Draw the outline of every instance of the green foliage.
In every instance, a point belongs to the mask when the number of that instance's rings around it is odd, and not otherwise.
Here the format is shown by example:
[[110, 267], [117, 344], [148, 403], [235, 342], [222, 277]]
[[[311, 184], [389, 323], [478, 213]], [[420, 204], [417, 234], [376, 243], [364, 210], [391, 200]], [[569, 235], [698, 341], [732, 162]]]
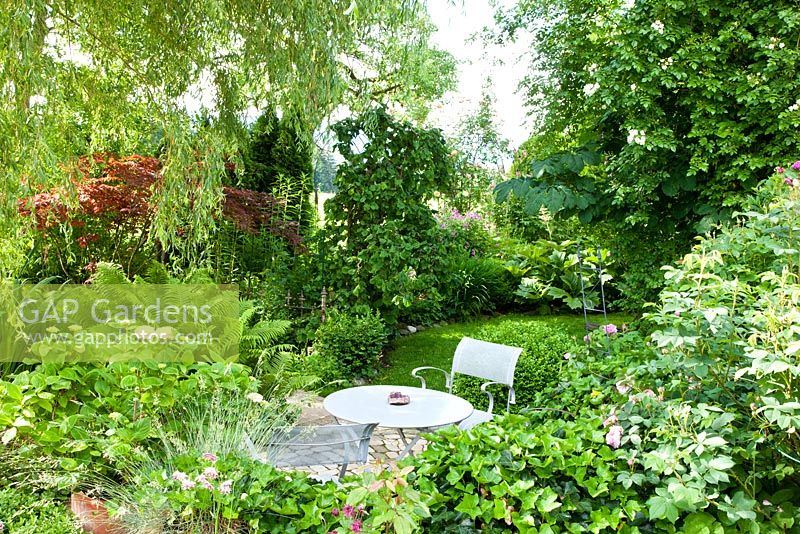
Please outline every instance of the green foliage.
[[491, 80], [486, 80], [477, 109], [466, 114], [459, 120], [452, 143], [455, 149], [451, 152], [454, 163], [455, 171], [450, 182], [445, 185], [441, 199], [447, 206], [463, 212], [486, 208], [491, 202], [491, 193], [493, 185], [502, 180], [504, 172], [504, 160], [510, 153], [508, 140], [503, 138], [499, 130], [496, 117], [496, 102], [491, 89]]
[[534, 421], [557, 410], [561, 417], [584, 421], [595, 415], [602, 419], [606, 442], [615, 452], [616, 463], [610, 464], [610, 489], [635, 490], [644, 522], [632, 522], [635, 526], [669, 532], [781, 531], [794, 529], [800, 517], [794, 503], [800, 490], [797, 468], [798, 447], [796, 438], [797, 410], [794, 374], [797, 332], [798, 284], [796, 240], [800, 183], [795, 169], [781, 170], [780, 174], [762, 186], [747, 203], [749, 211], [739, 215], [738, 224], [702, 239], [677, 267], [665, 267], [667, 283], [657, 310], [645, 316], [640, 331], [624, 333], [624, 329], [600, 329], [589, 336], [585, 347], [572, 355], [559, 383], [540, 392], [535, 402], [547, 411], [530, 413]]
[[335, 193], [336, 189], [333, 183], [336, 175], [336, 162], [332, 153], [325, 151], [320, 151], [317, 156], [316, 162], [314, 166], [314, 173], [313, 177], [314, 187], [317, 191], [325, 193]]
[[130, 362], [74, 365], [42, 364], [30, 370], [21, 370], [0, 384], [0, 433], [4, 445], [19, 446], [22, 454], [51, 455], [60, 460], [61, 468], [68, 470], [89, 466], [97, 473], [124, 465], [143, 452], [143, 447], [157, 435], [157, 428], [165, 413], [192, 400], [209, 395], [216, 389], [248, 391], [256, 388], [259, 384], [251, 378], [247, 368], [238, 364], [198, 363], [190, 365], [147, 361], [142, 363]]
[[455, 58], [447, 51], [432, 45], [432, 37], [438, 28], [424, 10], [415, 5], [406, 16], [404, 24], [386, 24], [364, 33], [358, 46], [348, 50], [342, 66], [348, 93], [355, 96], [351, 110], [356, 114], [362, 113], [377, 104], [401, 110], [402, 115], [417, 124], [423, 124], [432, 104], [457, 85], [457, 67]]
[[439, 242], [437, 225], [427, 202], [438, 187], [451, 173], [446, 145], [440, 133], [435, 130], [423, 130], [395, 120], [384, 109], [374, 109], [357, 118], [346, 119], [334, 127], [338, 140], [337, 149], [346, 161], [338, 168], [336, 182], [339, 192], [326, 203], [327, 227], [325, 231], [326, 245], [332, 256], [327, 271], [339, 302], [346, 305], [364, 304], [376, 308], [390, 324], [395, 322], [404, 310], [420, 304], [429, 304], [433, 314], [439, 305], [435, 295], [426, 289], [436, 286], [437, 277], [442, 273], [443, 244]]
[[[583, 137], [597, 138], [607, 172], [595, 178], [597, 206], [606, 216], [637, 228], [655, 225], [685, 231], [690, 228], [705, 231], [713, 221], [726, 220], [758, 182], [766, 178], [772, 164], [789, 150], [799, 148], [796, 132], [800, 119], [796, 103], [796, 36], [800, 21], [793, 2], [755, 1], [744, 5], [728, 1], [706, 0], [689, 4], [682, 1], [591, 2], [586, 0], [550, 0], [542, 2], [522, 1], [497, 17], [509, 36], [522, 26], [533, 31], [537, 52], [532, 75], [526, 79], [531, 104], [547, 112], [540, 134], [551, 139], [568, 131], [572, 147]], [[578, 183], [570, 188], [576, 195], [587, 189]]]
[[[789, 477], [796, 482], [800, 444], [794, 430], [800, 426], [800, 406], [797, 402], [797, 364], [800, 292], [800, 264], [797, 251], [798, 219], [800, 215], [800, 196], [797, 170], [788, 169], [767, 182], [750, 204], [748, 212], [738, 215], [739, 225], [724, 229], [715, 237], [702, 239], [677, 267], [664, 268], [667, 282], [658, 311], [646, 317], [656, 330], [650, 336], [655, 349], [663, 354], [664, 380], [681, 395], [696, 402], [715, 403], [728, 407], [740, 421], [747, 422], [741, 432], [764, 433], [763, 444], [757, 447], [758, 477], [767, 479]], [[689, 375], [691, 382], [679, 382], [678, 369]]]
[[314, 348], [321, 359], [326, 360], [340, 371], [341, 375], [349, 378], [367, 376], [374, 373], [387, 338], [387, 329], [379, 313], [369, 310], [365, 313], [361, 314], [331, 310], [325, 322], [321, 324], [316, 334]]
[[[573, 310], [582, 310], [584, 303], [583, 296], [585, 292], [587, 306], [591, 309], [597, 309], [600, 304], [600, 297], [598, 274], [591, 269], [597, 267], [597, 249], [581, 247], [580, 252], [583, 256], [584, 272], [580, 272], [578, 253], [579, 244], [573, 241], [555, 242], [541, 239], [531, 244], [516, 244], [508, 254], [505, 266], [507, 271], [517, 280], [519, 285], [515, 294], [521, 301], [535, 304], [564, 305]], [[614, 265], [609, 250], [601, 249], [600, 254], [603, 264], [603, 283], [607, 292], [611, 289], [609, 285], [612, 278], [606, 269]], [[581, 276], [584, 286], [582, 291]]]
[[[221, 6], [215, 2], [163, 4], [155, 8], [148, 2], [33, 1], [10, 4], [0, 12], [2, 74], [3, 101], [0, 138], [2, 203], [1, 272], [17, 275], [25, 256], [6, 252], [30, 245], [29, 224], [17, 215], [17, 199], [53, 185], [69, 186], [68, 162], [84, 152], [114, 150], [152, 154], [158, 150], [165, 164], [163, 181], [154, 198], [156, 207], [152, 235], [175, 255], [190, 263], [199, 259], [199, 249], [215, 228], [226, 161], [239, 150], [244, 131], [240, 120], [250, 106], [290, 110], [309, 132], [341, 102], [362, 107], [373, 101], [372, 95], [348, 91], [350, 76], [344, 66], [366, 47], [375, 61], [370, 65], [379, 80], [391, 79], [386, 101], [412, 101], [422, 107], [446, 89], [455, 67], [449, 54], [430, 49], [428, 37], [433, 30], [420, 27], [425, 18], [424, 5], [368, 0], [353, 6], [316, 0], [300, 0], [279, 4], [237, 0]], [[415, 49], [413, 68], [396, 68], [404, 50]], [[377, 37], [391, 32], [405, 34], [405, 40], [390, 43]], [[202, 88], [208, 98], [194, 98]]]
[[445, 295], [446, 308], [450, 317], [464, 318], [492, 311], [499, 307], [504, 307], [510, 302], [515, 288], [513, 282], [502, 261], [492, 258], [464, 257], [460, 258], [456, 257], [451, 260], [446, 280]]
[[614, 483], [614, 466], [624, 464], [604, 442], [598, 418], [587, 418], [576, 421], [565, 421], [554, 418], [537, 425], [520, 415], [509, 415], [493, 422], [480, 425], [467, 432], [449, 429], [438, 432], [435, 439], [412, 461], [418, 466], [412, 483], [431, 498], [431, 517], [425, 528], [433, 532], [479, 531], [488, 532], [599, 532], [604, 531], [641, 532], [626, 525], [641, 525], [646, 532], [647, 522], [638, 517], [645, 508], [638, 498], [635, 489]]
[[57, 500], [52, 495], [31, 493], [23, 490], [8, 488], [2, 488], [0, 492], [0, 524], [5, 525], [2, 531], [17, 534], [78, 534], [83, 531], [75, 525], [74, 517], [65, 504]]
[[442, 239], [452, 247], [452, 253], [456, 255], [460, 253], [465, 256], [483, 256], [490, 255], [496, 248], [486, 222], [478, 213], [470, 211], [462, 214], [457, 208], [445, 213], [439, 213], [436, 218], [442, 231]]
[[582, 173], [585, 167], [600, 164], [600, 156], [593, 145], [586, 145], [572, 151], [552, 155], [543, 160], [533, 160], [529, 169], [530, 176], [523, 178], [513, 178], [497, 185], [494, 189], [497, 202], [504, 203], [512, 193], [524, 202], [524, 210], [529, 215], [537, 214], [543, 206], [551, 213], [564, 216], [577, 215], [581, 223], [588, 223], [608, 206], [598, 206], [600, 200], [596, 192], [596, 187], [591, 178]]
[[[574, 338], [563, 332], [537, 323], [521, 323], [513, 321], [506, 321], [490, 326], [484, 327], [475, 334], [474, 338], [507, 345], [520, 347], [524, 349], [518, 361], [514, 377], [514, 383], [516, 395], [516, 405], [512, 405], [512, 409], [516, 411], [529, 407], [537, 407], [533, 404], [538, 393], [557, 381], [565, 354], [575, 350], [576, 344]], [[485, 410], [488, 404], [488, 397], [480, 390], [481, 380], [458, 375], [454, 382], [454, 393], [470, 401], [476, 408]], [[499, 411], [507, 395], [507, 389], [498, 386], [491, 390], [497, 400]]]
[[244, 184], [247, 188], [271, 194], [284, 203], [284, 209], [289, 212], [284, 214], [283, 220], [299, 222], [302, 229], [308, 229], [314, 215], [309, 199], [313, 184], [312, 146], [308, 139], [309, 135], [303, 135], [296, 130], [297, 121], [286, 114], [279, 120], [273, 110], [267, 110], [258, 118], [251, 131], [250, 145], [244, 158], [246, 166]]
[[420, 521], [429, 515], [426, 500], [419, 491], [408, 485], [406, 478], [413, 469], [409, 467], [396, 471], [384, 470], [376, 475], [368, 472], [358, 476], [346, 478], [341, 485], [317, 482], [300, 472], [278, 470], [268, 463], [263, 463], [239, 452], [209, 455], [209, 451], [191, 450], [175, 457], [170, 465], [141, 472], [134, 480], [112, 499], [110, 509], [131, 532], [167, 529], [178, 532], [200, 532], [303, 533], [327, 534], [343, 527], [356, 533], [356, 521], [364, 532], [379, 532], [409, 534], [420, 531]]

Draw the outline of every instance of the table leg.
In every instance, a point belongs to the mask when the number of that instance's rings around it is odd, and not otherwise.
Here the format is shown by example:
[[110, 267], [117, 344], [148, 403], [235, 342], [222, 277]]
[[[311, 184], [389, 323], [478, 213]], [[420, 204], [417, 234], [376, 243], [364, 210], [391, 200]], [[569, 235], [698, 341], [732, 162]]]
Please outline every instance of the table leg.
[[403, 458], [409, 454], [410, 454], [413, 447], [420, 439], [421, 433], [427, 429], [418, 429], [417, 434], [409, 441], [405, 435], [402, 429], [398, 429], [403, 442], [404, 442], [405, 446], [399, 455], [398, 460]]

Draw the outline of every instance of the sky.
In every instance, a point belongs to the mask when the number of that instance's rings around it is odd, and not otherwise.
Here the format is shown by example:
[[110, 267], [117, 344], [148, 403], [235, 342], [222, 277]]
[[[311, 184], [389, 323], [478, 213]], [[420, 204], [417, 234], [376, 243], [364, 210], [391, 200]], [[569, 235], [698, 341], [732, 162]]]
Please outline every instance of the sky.
[[[435, 107], [429, 118], [432, 125], [439, 127], [447, 134], [452, 133], [460, 117], [477, 109], [485, 79], [491, 77], [496, 104], [496, 113], [500, 132], [516, 148], [530, 136], [530, 120], [526, 115], [523, 99], [517, 92], [518, 84], [527, 72], [528, 55], [530, 40], [524, 36], [522, 41], [502, 46], [484, 44], [479, 37], [471, 39], [488, 24], [492, 24], [494, 11], [489, 0], [428, 0], [428, 11], [439, 29], [433, 37], [433, 44], [450, 52], [458, 62], [458, 89], [445, 95], [441, 107]], [[507, 0], [498, 3], [509, 5]]]

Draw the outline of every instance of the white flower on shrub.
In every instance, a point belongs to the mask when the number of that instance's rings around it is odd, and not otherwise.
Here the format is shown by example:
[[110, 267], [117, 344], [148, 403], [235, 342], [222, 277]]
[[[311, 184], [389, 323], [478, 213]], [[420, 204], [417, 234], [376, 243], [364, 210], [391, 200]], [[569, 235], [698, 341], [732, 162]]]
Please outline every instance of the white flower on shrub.
[[662, 21], [658, 20], [655, 20], [651, 25], [652, 28], [660, 34], [664, 34], [665, 28], [665, 26]]
[[630, 89], [633, 93], [634, 92], [636, 91], [638, 86], [636, 85], [638, 84], [634, 83], [630, 85]]
[[586, 84], [583, 89], [583, 91], [585, 95], [590, 97], [597, 92], [597, 91], [600, 87], [601, 86], [597, 83], [592, 83], [594, 84]]
[[622, 3], [622, 8], [626, 10], [631, 10], [635, 6], [636, 0], [624, 0], [623, 5]]
[[793, 105], [789, 106], [788, 111], [793, 112], [800, 110], [800, 99], [798, 99]]
[[251, 392], [246, 395], [246, 398], [252, 402], [256, 403], [260, 403], [264, 402], [264, 396], [256, 392]]
[[646, 143], [646, 134], [645, 130], [633, 129], [629, 130], [627, 140], [628, 144], [636, 144], [644, 146]]
[[767, 46], [767, 49], [772, 50], [785, 48], [785, 43], [781, 42], [780, 39], [776, 38], [777, 37], [773, 37], [769, 39], [771, 40]]
[[597, 71], [599, 67], [598, 68], [598, 64], [594, 63], [587, 67], [587, 72], [588, 70], [589, 74], [594, 75]]
[[47, 104], [47, 98], [42, 95], [32, 95], [29, 99], [29, 104], [28, 102], [30, 108], [42, 107]]
[[662, 70], [666, 70], [674, 64], [674, 60], [672, 57], [669, 57], [661, 59], [659, 63]]

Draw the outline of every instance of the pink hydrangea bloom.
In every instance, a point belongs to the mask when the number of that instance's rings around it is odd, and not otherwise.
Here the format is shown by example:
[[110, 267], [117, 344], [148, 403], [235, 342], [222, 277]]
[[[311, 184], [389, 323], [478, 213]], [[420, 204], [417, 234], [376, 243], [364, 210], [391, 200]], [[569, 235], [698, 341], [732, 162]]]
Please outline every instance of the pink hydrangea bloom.
[[618, 419], [616, 415], [612, 413], [612, 414], [607, 417], [603, 422], [602, 424], [604, 428], [610, 426], [615, 425], [618, 423]]
[[213, 467], [206, 467], [208, 468], [204, 469], [203, 474], [208, 480], [215, 480], [218, 478], [219, 474], [217, 470]]
[[606, 435], [606, 443], [611, 447], [615, 449], [619, 448], [621, 444], [621, 438], [623, 434], [623, 428], [618, 425], [612, 425], [609, 429]]
[[616, 383], [616, 388], [619, 393], [623, 395], [627, 393], [631, 390], [631, 386], [626, 383], [622, 381], [620, 381]]
[[201, 474], [196, 477], [195, 481], [199, 484], [204, 488], [208, 490], [213, 490], [213, 486], [208, 480], [205, 475]]

